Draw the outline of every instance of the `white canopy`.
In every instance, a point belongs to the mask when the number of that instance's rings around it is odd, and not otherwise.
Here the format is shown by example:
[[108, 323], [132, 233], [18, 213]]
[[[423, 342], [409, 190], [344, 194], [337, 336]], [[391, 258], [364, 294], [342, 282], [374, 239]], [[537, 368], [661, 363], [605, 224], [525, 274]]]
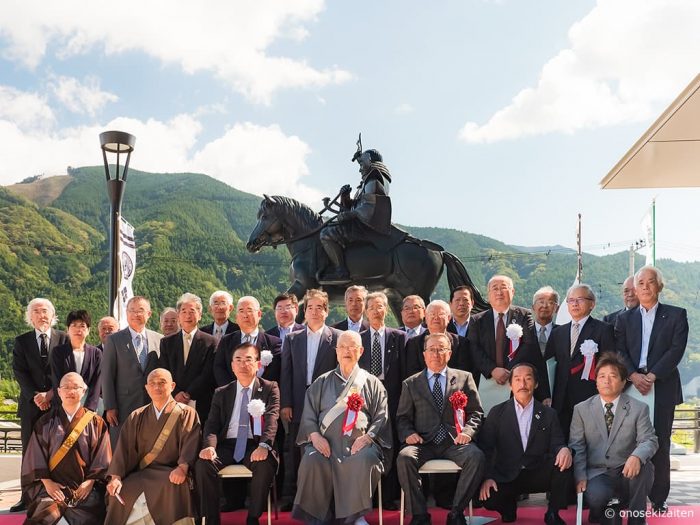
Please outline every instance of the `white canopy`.
[[602, 189], [655, 188], [696, 187], [700, 186], [700, 74], [699, 74], [600, 182]]

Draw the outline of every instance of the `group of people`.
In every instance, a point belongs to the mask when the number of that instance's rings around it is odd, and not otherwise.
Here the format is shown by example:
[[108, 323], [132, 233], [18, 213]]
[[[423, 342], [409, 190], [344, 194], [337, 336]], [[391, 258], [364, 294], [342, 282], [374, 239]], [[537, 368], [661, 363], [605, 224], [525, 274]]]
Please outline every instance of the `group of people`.
[[[438, 505], [448, 509], [447, 525], [463, 525], [465, 507], [473, 500], [499, 512], [504, 523], [516, 521], [518, 497], [532, 492], [550, 492], [545, 523], [564, 524], [559, 513], [579, 491], [585, 495], [591, 523], [599, 521], [608, 502], [616, 496], [635, 512], [629, 523], [643, 523], [648, 497], [656, 511], [664, 512], [669, 489], [669, 448], [674, 406], [682, 401], [678, 368], [689, 334], [684, 309], [658, 303], [664, 280], [657, 268], [646, 266], [623, 284], [625, 307], [602, 321], [591, 316], [597, 300], [590, 285], [572, 285], [565, 299], [572, 321], [559, 327], [553, 323], [560, 296], [549, 286], [535, 292], [531, 309], [513, 306], [514, 286], [509, 276], [495, 275], [487, 282], [489, 309], [472, 315], [472, 290], [466, 286], [452, 289], [449, 301], [405, 297], [398, 330], [385, 325], [389, 302], [385, 294], [350, 285], [345, 294], [347, 319], [328, 327], [328, 294], [310, 289], [304, 298], [303, 324], [296, 323], [299, 307], [296, 296], [281, 293], [272, 304], [277, 325], [263, 332], [261, 304], [254, 296], [242, 296], [235, 304], [229, 292], [217, 291], [208, 300], [213, 323], [200, 327], [204, 304], [195, 294], [183, 293], [173, 310], [160, 315], [164, 335], [146, 328], [152, 313], [148, 299], [138, 296], [127, 302], [127, 327], [120, 330], [114, 318], [102, 318], [98, 324], [101, 348], [85, 344], [92, 320], [86, 311], [69, 312], [66, 334], [53, 328], [57, 315], [47, 299], [35, 299], [28, 304], [26, 319], [33, 330], [16, 338], [12, 364], [22, 392], [19, 405], [23, 450], [21, 507], [27, 506], [27, 523], [189, 523], [205, 517], [207, 524], [220, 522], [219, 511], [247, 507], [247, 525], [258, 524], [274, 479], [281, 488], [282, 505], [306, 523], [364, 523], [380, 481], [384, 508], [395, 508], [402, 489], [413, 525], [431, 524], [424, 480]], [[418, 469], [436, 457], [452, 460], [462, 469], [452, 480], [443, 475], [427, 480]], [[248, 502], [245, 480], [219, 480], [220, 469], [239, 463], [252, 472]]]

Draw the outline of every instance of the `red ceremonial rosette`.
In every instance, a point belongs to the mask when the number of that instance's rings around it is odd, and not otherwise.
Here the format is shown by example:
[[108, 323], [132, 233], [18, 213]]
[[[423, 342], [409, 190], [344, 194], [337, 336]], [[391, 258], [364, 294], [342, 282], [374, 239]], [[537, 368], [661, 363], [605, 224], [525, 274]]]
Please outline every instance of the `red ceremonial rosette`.
[[356, 392], [349, 395], [346, 402], [346, 409], [344, 421], [342, 429], [343, 434], [350, 434], [356, 423], [360, 412], [364, 404], [364, 399]]
[[465, 417], [465, 409], [468, 402], [468, 396], [463, 391], [459, 390], [450, 395], [449, 400], [453, 409], [456, 432], [460, 433], [464, 427]]

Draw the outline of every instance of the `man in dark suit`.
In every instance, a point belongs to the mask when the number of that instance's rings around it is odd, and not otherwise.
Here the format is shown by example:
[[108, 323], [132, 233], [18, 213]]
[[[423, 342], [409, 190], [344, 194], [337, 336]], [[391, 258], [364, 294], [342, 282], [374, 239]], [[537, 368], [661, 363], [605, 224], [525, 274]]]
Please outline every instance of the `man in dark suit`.
[[100, 342], [96, 347], [101, 351], [103, 351], [106, 340], [111, 334], [119, 330], [119, 324], [117, 320], [113, 317], [109, 316], [105, 316], [100, 319], [98, 323], [98, 334]]
[[[204, 427], [202, 448], [195, 466], [195, 472], [201, 512], [207, 524], [220, 524], [219, 505], [220, 494], [217, 474], [223, 467], [233, 464], [242, 464], [252, 472], [250, 500], [246, 525], [258, 525], [260, 516], [265, 509], [268, 492], [272, 484], [277, 466], [277, 457], [273, 448], [278, 422], [280, 397], [277, 383], [257, 377], [260, 365], [260, 349], [251, 343], [245, 343], [235, 349], [231, 365], [236, 379], [230, 383], [217, 389], [214, 395], [210, 415]], [[262, 416], [249, 413], [249, 402], [258, 400], [262, 406]], [[235, 491], [245, 499], [245, 489]], [[226, 494], [227, 500], [233, 494], [227, 489]]]
[[571, 427], [569, 445], [574, 453], [574, 474], [577, 492], [583, 492], [585, 500], [589, 507], [589, 522], [598, 523], [604, 515], [612, 524], [613, 518], [605, 507], [613, 497], [626, 497], [629, 510], [638, 515], [629, 517], [627, 525], [641, 525], [646, 523], [645, 518], [647, 496], [655, 475], [655, 468], [650, 460], [658, 448], [658, 440], [650, 421], [648, 408], [645, 404], [622, 393], [628, 373], [620, 355], [612, 353], [601, 355], [596, 368], [596, 383], [599, 394], [575, 406]]
[[166, 307], [161, 312], [159, 318], [159, 329], [163, 336], [168, 336], [177, 333], [180, 329], [178, 318], [178, 313], [176, 309], [171, 307]]
[[[554, 320], [554, 316], [559, 307], [559, 294], [550, 286], [543, 286], [534, 293], [532, 305], [533, 319], [533, 336], [537, 340], [541, 355], [543, 356], [544, 369], [538, 369], [538, 377], [539, 381], [543, 381], [547, 380], [550, 393], [553, 393], [553, 382], [556, 363], [553, 358], [546, 360], [545, 356], [547, 343], [555, 325]], [[551, 406], [551, 400], [544, 399], [544, 405]]]
[[454, 333], [462, 337], [466, 337], [468, 331], [470, 316], [473, 306], [473, 301], [470, 287], [464, 286], [460, 286], [451, 290], [450, 295], [450, 301], [451, 319], [447, 327], [447, 331]]
[[[462, 468], [456, 486], [452, 506], [445, 525], [465, 525], [463, 511], [477, 491], [483, 475], [485, 464], [484, 454], [473, 441], [482, 423], [483, 413], [477, 389], [471, 374], [465, 371], [449, 368], [447, 364], [450, 358], [450, 339], [445, 333], [428, 335], [424, 355], [427, 368], [403, 381], [397, 417], [398, 440], [407, 445], [400, 451], [397, 462], [398, 478], [406, 495], [407, 511], [413, 515], [411, 525], [430, 525], [430, 518], [421, 486], [421, 475], [417, 472], [426, 461], [440, 458], [452, 460]], [[463, 409], [457, 402], [458, 392], [467, 397]]]
[[266, 333], [281, 340], [282, 345], [286, 336], [293, 331], [304, 329], [304, 325], [295, 322], [298, 312], [298, 298], [293, 294], [284, 293], [279, 295], [274, 299], [273, 306], [276, 321], [276, 325], [268, 329]]
[[198, 414], [202, 425], [206, 422], [208, 416], [214, 389], [213, 364], [216, 341], [212, 335], [204, 333], [198, 329], [198, 324], [201, 319], [203, 306], [200, 297], [190, 293], [185, 293], [177, 301], [176, 309], [181, 330], [169, 336], [163, 337], [160, 343], [160, 367], [169, 370], [172, 375], [175, 386], [173, 393], [175, 401], [194, 406]]
[[150, 302], [143, 296], [134, 296], [127, 303], [127, 328], [114, 333], [106, 341], [103, 353], [101, 379], [105, 413], [105, 420], [110, 424], [110, 438], [113, 450], [116, 445], [121, 426], [134, 410], [148, 403], [150, 399], [145, 389], [148, 374], [158, 366], [161, 334], [145, 328], [151, 314]]
[[404, 379], [420, 371], [425, 367], [424, 348], [426, 337], [431, 334], [440, 333], [446, 333], [451, 343], [451, 357], [448, 364], [451, 368], [455, 368], [472, 372], [473, 364], [468, 340], [448, 331], [447, 328], [450, 321], [450, 305], [443, 300], [432, 300], [426, 310], [426, 318], [427, 330], [419, 335], [408, 340], [406, 344], [405, 359], [405, 365], [402, 375]]
[[213, 323], [202, 327], [201, 330], [214, 336], [218, 342], [223, 336], [234, 332], [241, 329], [235, 322], [229, 320], [229, 317], [234, 308], [233, 296], [228, 291], [219, 290], [212, 293], [209, 300], [209, 311], [213, 318]]
[[[39, 418], [51, 405], [53, 394], [49, 355], [55, 347], [68, 342], [67, 334], [51, 327], [56, 324], [57, 319], [54, 306], [48, 299], [36, 298], [29, 302], [25, 312], [25, 322], [34, 329], [15, 337], [12, 364], [14, 375], [20, 387], [20, 397], [18, 407], [18, 414], [20, 419], [22, 450], [25, 453], [34, 425]], [[12, 513], [26, 510], [24, 491], [21, 500], [11, 508]]]
[[554, 358], [557, 364], [556, 368], [552, 401], [552, 406], [557, 412], [562, 429], [567, 440], [574, 406], [596, 394], [595, 371], [595, 361], [600, 353], [614, 351], [615, 345], [612, 326], [590, 316], [596, 304], [596, 295], [588, 284], [575, 284], [567, 292], [566, 302], [572, 321], [554, 328], [547, 344], [545, 359]]
[[359, 333], [368, 329], [369, 325], [363, 316], [365, 301], [368, 291], [364, 286], [352, 285], [346, 289], [344, 299], [347, 315], [346, 319], [335, 324], [332, 327], [340, 331], [352, 330]]
[[336, 345], [340, 331], [326, 326], [325, 322], [328, 316], [329, 304], [327, 293], [316, 289], [309, 289], [304, 297], [306, 329], [293, 332], [286, 337], [282, 351], [282, 362], [280, 382], [281, 412], [281, 419], [289, 425], [289, 432], [287, 438], [292, 455], [290, 468], [286, 470], [287, 474], [285, 479], [282, 497], [286, 505], [292, 502], [296, 491], [296, 477], [301, 458], [301, 449], [295, 443], [303, 410], [307, 388], [318, 376], [335, 368], [337, 364], [336, 353]]
[[[488, 379], [493, 378], [500, 386], [508, 383], [509, 371], [518, 362], [528, 362], [535, 365], [539, 371], [544, 368], [543, 359], [537, 341], [533, 336], [533, 320], [530, 310], [512, 304], [515, 291], [511, 278], [503, 275], [495, 275], [488, 282], [488, 300], [491, 308], [472, 316], [472, 325], [469, 329], [468, 338], [474, 362], [475, 374], [479, 374]], [[535, 392], [535, 398], [542, 401], [550, 397], [548, 382], [540, 382]], [[511, 324], [517, 324], [522, 330], [522, 337], [511, 342], [506, 335], [507, 329]]]
[[634, 277], [630, 276], [623, 282], [622, 289], [623, 308], [613, 312], [603, 317], [603, 321], [608, 323], [614, 326], [618, 315], [623, 312], [638, 308], [639, 304], [639, 300], [636, 294], [634, 282]]
[[512, 368], [509, 379], [513, 398], [492, 408], [479, 435], [479, 445], [486, 456], [486, 478], [481, 485], [480, 498], [487, 509], [496, 510], [500, 513], [502, 522], [515, 522], [517, 517], [517, 497], [521, 494], [550, 492], [549, 505], [544, 519], [547, 525], [562, 525], [566, 523], [559, 517], [558, 511], [567, 507], [567, 487], [572, 481], [572, 457], [560, 428], [556, 412], [533, 399], [538, 371], [530, 363], [519, 363]]
[[649, 497], [657, 511], [664, 512], [667, 508], [666, 500], [670, 489], [670, 439], [675, 406], [683, 402], [678, 366], [685, 352], [689, 329], [686, 309], [659, 303], [659, 295], [665, 285], [660, 271], [652, 266], [645, 266], [636, 273], [634, 279], [636, 292], [641, 307], [621, 313], [617, 318], [615, 328], [616, 347], [624, 361], [634, 388], [645, 396], [654, 388], [654, 425], [659, 444], [658, 452], [654, 455], [655, 479]]
[[267, 380], [279, 382], [281, 367], [281, 343], [279, 338], [271, 336], [260, 330], [259, 324], [262, 317], [262, 313], [259, 301], [254, 296], [244, 296], [239, 299], [236, 306], [236, 319], [240, 330], [224, 335], [219, 342], [214, 358], [214, 375], [217, 386], [223, 386], [234, 380], [234, 376], [230, 364], [235, 348], [246, 341], [252, 343], [261, 350], [261, 367], [257, 372], [259, 376]]
[[359, 366], [376, 376], [380, 379], [387, 392], [389, 414], [391, 423], [394, 445], [391, 453], [393, 457], [392, 465], [386, 475], [386, 480], [383, 492], [384, 506], [387, 510], [398, 510], [396, 502], [399, 498], [399, 488], [395, 465], [395, 460], [399, 445], [396, 432], [396, 417], [401, 390], [402, 377], [401, 372], [406, 340], [405, 332], [385, 326], [385, 319], [388, 308], [388, 297], [382, 292], [374, 292], [367, 295], [365, 310], [370, 326], [369, 330], [360, 333], [364, 350], [359, 359]]
[[425, 313], [425, 302], [419, 295], [408, 295], [403, 300], [401, 312], [402, 324], [399, 329], [407, 333], [407, 340], [422, 334], [427, 329], [424, 325]]

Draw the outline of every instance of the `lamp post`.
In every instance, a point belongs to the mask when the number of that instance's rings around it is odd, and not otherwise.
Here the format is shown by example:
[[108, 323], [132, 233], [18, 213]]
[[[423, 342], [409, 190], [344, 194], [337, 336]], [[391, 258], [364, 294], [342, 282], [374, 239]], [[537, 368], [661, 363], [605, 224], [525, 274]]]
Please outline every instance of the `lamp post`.
[[[125, 132], [117, 131], [106, 131], [99, 135], [103, 157], [108, 193], [110, 201], [110, 267], [109, 290], [109, 315], [114, 316], [114, 306], [118, 291], [120, 266], [119, 253], [121, 207], [131, 153], [134, 149], [135, 137]], [[107, 154], [116, 155], [114, 177], [110, 172], [110, 167]], [[126, 158], [120, 174], [120, 157], [126, 153]]]

